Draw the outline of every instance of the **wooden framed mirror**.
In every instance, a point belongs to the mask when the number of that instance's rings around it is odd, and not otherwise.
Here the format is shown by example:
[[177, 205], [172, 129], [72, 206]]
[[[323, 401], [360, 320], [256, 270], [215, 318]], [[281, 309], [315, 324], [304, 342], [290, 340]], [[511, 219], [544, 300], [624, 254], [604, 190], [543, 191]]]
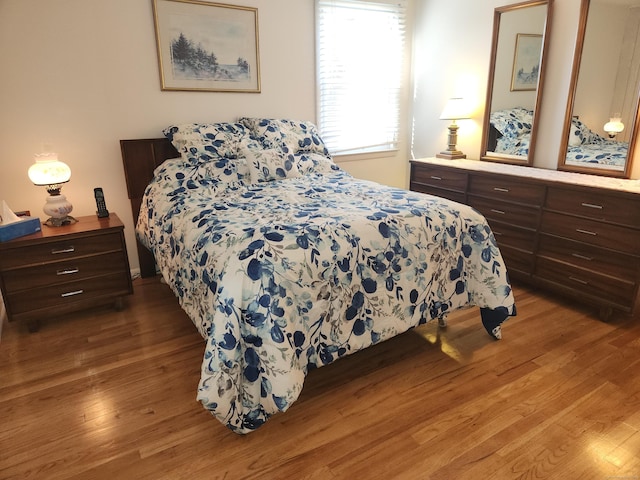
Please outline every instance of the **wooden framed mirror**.
[[640, 0], [582, 0], [571, 82], [557, 169], [562, 170], [624, 178], [630, 175], [638, 129], [638, 111], [640, 88]]
[[481, 160], [527, 165], [532, 165], [537, 128], [537, 112], [541, 103], [545, 68], [545, 56], [548, 49], [553, 0], [532, 0], [495, 8], [494, 13], [493, 34], [485, 113], [483, 125]]

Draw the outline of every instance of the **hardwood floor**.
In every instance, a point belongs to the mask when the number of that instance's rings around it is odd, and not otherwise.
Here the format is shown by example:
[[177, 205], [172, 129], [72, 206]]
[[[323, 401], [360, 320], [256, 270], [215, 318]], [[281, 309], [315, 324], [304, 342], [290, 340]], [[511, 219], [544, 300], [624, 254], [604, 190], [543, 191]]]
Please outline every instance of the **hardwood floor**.
[[640, 323], [637, 318], [619, 318], [606, 325], [591, 310], [515, 285], [518, 314], [504, 325], [502, 341], [493, 341], [481, 326], [477, 308], [451, 314], [447, 330], [439, 330], [435, 322], [310, 373], [300, 398], [287, 412], [275, 416], [260, 429], [244, 437], [231, 432], [202, 408], [195, 398], [204, 343], [167, 287], [155, 279], [135, 280], [135, 294], [127, 299], [127, 308], [119, 312], [107, 308], [44, 321], [39, 332], [30, 335], [23, 324], [4, 324], [0, 346], [0, 478], [5, 479], [313, 479], [585, 479], [640, 478]]

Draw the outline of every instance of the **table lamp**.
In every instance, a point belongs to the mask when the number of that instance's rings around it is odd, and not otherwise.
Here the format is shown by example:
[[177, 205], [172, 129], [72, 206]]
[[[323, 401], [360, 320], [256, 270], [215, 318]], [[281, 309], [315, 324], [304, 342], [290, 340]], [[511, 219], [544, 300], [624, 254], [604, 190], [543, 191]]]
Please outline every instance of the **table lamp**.
[[448, 128], [449, 132], [448, 137], [448, 149], [435, 155], [438, 158], [455, 159], [466, 158], [466, 155], [462, 152], [456, 149], [457, 137], [457, 131], [459, 127], [456, 123], [456, 120], [471, 118], [468, 104], [463, 98], [450, 98], [444, 108], [440, 117], [443, 120], [452, 120], [452, 122]]
[[64, 163], [59, 161], [56, 153], [35, 154], [35, 163], [28, 169], [28, 175], [33, 184], [39, 186], [45, 186], [49, 195], [45, 204], [42, 210], [50, 217], [44, 224], [51, 226], [60, 226], [75, 223], [77, 220], [69, 215], [73, 208], [72, 204], [61, 193], [62, 184], [69, 181], [71, 174], [70, 168]]

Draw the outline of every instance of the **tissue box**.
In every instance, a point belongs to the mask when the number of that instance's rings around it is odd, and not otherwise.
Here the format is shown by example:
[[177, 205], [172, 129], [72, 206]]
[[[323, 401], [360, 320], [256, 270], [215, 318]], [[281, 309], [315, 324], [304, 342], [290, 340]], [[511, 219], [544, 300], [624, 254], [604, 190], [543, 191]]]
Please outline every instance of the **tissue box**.
[[41, 226], [40, 219], [36, 217], [20, 217], [22, 218], [18, 221], [4, 225], [5, 224], [0, 224], [0, 242], [3, 242], [11, 240], [15, 238], [31, 234], [41, 231]]

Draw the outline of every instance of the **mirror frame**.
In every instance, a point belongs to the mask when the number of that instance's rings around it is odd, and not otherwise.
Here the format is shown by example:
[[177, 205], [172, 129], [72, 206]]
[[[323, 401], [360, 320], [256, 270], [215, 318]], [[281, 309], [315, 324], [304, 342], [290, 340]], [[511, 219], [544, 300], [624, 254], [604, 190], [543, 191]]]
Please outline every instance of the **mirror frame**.
[[588, 15], [591, 0], [581, 0], [580, 14], [573, 61], [571, 79], [560, 147], [558, 162], [558, 170], [621, 178], [630, 178], [640, 119], [640, 84], [636, 94], [634, 119], [630, 136], [625, 167], [623, 171], [603, 168], [592, 168], [574, 165], [567, 165], [566, 160], [569, 138], [573, 115], [573, 111], [585, 38], [586, 34]]
[[[539, 111], [541, 105], [543, 88], [547, 61], [545, 60], [548, 53], [550, 27], [552, 18], [553, 0], [530, 0], [518, 3], [494, 8], [492, 45], [487, 88], [481, 145], [481, 160], [495, 162], [531, 166], [533, 162], [535, 146], [537, 135]], [[527, 157], [522, 160], [497, 154], [487, 155], [490, 126], [490, 118], [493, 95], [496, 62], [500, 25], [502, 14], [529, 7], [547, 5], [547, 11], [543, 31], [543, 40], [541, 53], [539, 74], [533, 113], [529, 149]]]

